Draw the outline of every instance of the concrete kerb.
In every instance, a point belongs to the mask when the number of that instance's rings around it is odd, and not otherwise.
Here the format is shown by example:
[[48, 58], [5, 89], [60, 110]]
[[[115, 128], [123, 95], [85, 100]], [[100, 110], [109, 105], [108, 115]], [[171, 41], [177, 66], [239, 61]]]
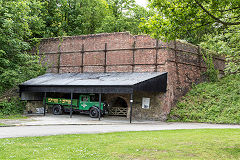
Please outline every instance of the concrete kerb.
[[[25, 115], [29, 117], [28, 119], [12, 119], [14, 120], [8, 119], [0, 119], [0, 123], [6, 124], [0, 127], [5, 127], [24, 126], [49, 126], [58, 125], [56, 126], [63, 125], [124, 125], [129, 124], [129, 119], [125, 117], [104, 117], [100, 120], [91, 118], [86, 115], [75, 115], [71, 118], [69, 118], [69, 115], [53, 115], [47, 114], [46, 116], [36, 115]], [[163, 123], [164, 122], [158, 121], [143, 121], [135, 120], [131, 123], [134, 124], [143, 124], [141, 125], [147, 124], [151, 124], [151, 125]]]

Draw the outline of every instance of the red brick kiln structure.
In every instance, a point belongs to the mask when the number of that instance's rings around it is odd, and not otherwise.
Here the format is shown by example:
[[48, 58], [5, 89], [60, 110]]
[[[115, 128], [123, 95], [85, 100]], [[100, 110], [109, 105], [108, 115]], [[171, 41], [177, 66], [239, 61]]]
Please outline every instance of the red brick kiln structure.
[[[168, 72], [167, 93], [134, 93], [133, 113], [133, 117], [137, 119], [146, 119], [165, 120], [167, 115], [178, 99], [186, 93], [192, 85], [192, 83], [197, 83], [202, 81], [202, 73], [207, 69], [201, 55], [201, 49], [196, 46], [176, 41], [169, 43], [154, 39], [146, 35], [140, 35], [134, 36], [126, 32], [122, 33], [109, 33], [68, 37], [43, 39], [38, 47], [39, 54], [40, 54], [42, 63], [47, 63], [49, 67], [48, 72], [56, 73], [85, 72]], [[104, 96], [110, 103], [118, 97], [126, 101], [129, 109], [129, 95], [119, 95], [112, 94]], [[215, 67], [223, 73], [225, 59], [215, 57], [214, 60]], [[149, 109], [143, 109], [141, 106], [141, 97], [147, 97], [151, 98]]]

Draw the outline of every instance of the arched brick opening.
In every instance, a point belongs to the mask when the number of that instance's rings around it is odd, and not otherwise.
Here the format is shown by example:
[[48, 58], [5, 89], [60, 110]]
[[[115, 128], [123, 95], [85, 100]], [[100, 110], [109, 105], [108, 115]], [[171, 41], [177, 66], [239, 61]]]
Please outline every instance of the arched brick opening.
[[119, 95], [113, 95], [106, 98], [108, 99], [109, 107], [109, 115], [116, 116], [124, 116], [128, 117], [129, 115], [129, 111], [130, 105], [127, 98], [123, 96]]

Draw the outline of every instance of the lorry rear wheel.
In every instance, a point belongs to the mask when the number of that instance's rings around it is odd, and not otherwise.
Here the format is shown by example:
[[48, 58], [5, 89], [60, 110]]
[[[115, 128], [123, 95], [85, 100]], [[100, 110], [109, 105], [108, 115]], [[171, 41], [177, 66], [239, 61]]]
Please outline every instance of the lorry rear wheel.
[[56, 115], [61, 115], [62, 113], [62, 109], [61, 105], [54, 105], [53, 108], [53, 114]]
[[97, 108], [93, 107], [90, 109], [90, 110], [89, 114], [91, 118], [97, 118], [99, 116], [99, 112]]

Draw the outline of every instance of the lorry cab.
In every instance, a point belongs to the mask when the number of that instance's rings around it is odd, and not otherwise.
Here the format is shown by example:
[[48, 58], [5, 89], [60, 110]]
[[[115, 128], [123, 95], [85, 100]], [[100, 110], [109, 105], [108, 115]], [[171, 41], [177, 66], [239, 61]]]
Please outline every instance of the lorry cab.
[[90, 108], [88, 107], [94, 106], [98, 107], [99, 105], [98, 101], [97, 101], [93, 98], [92, 97], [96, 96], [94, 95], [80, 95], [79, 98], [79, 109], [81, 110], [85, 110]]

